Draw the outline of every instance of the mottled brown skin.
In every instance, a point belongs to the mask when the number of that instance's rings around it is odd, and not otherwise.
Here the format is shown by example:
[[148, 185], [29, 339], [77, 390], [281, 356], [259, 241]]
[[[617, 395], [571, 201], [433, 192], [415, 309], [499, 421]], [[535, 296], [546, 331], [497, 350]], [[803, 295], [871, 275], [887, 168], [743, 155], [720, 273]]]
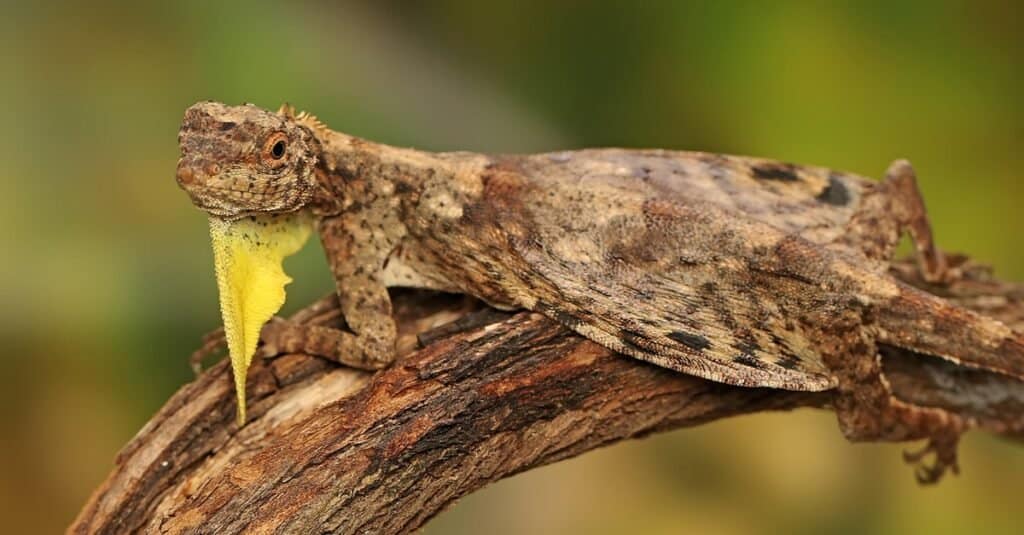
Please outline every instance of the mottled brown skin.
[[[887, 274], [888, 262], [903, 231], [912, 233], [925, 279], [939, 283], [953, 276], [935, 247], [912, 169], [905, 161], [894, 162], [882, 183], [841, 172], [764, 160], [702, 153], [605, 149], [522, 156], [488, 156], [470, 153], [435, 154], [380, 145], [329, 130], [312, 117], [285, 108], [275, 114], [250, 105], [233, 107], [207, 101], [187, 109], [181, 132], [182, 157], [177, 180], [200, 208], [223, 218], [309, 209], [316, 217], [349, 332], [276, 320], [263, 330], [265, 346], [272, 351], [306, 351], [362, 368], [382, 368], [394, 358], [395, 328], [387, 286], [406, 286], [469, 293], [498, 308], [534, 310], [613, 350], [675, 370], [734, 385], [816, 391], [832, 389], [841, 428], [850, 440], [906, 440], [927, 438], [937, 460], [917, 473], [920, 481], [936, 481], [947, 468], [954, 468], [958, 435], [976, 424], [938, 407], [915, 405], [893, 396], [882, 370], [880, 352], [888, 348], [941, 358], [959, 367], [1024, 379], [1024, 337], [995, 321], [898, 282]], [[274, 147], [284, 139], [283, 157]]]

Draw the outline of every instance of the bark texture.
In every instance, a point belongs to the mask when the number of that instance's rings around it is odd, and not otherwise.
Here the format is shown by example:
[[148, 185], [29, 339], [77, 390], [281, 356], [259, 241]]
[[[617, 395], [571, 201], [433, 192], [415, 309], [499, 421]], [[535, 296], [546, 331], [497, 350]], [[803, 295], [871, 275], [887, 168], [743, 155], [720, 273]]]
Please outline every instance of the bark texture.
[[[249, 377], [250, 421], [241, 429], [234, 424], [234, 399], [229, 367], [222, 361], [179, 390], [118, 455], [115, 468], [87, 502], [68, 533], [213, 533], [410, 532], [459, 498], [495, 480], [625, 439], [750, 412], [828, 406], [829, 394], [732, 387], [676, 373], [612, 353], [569, 332], [536, 313], [506, 314], [483, 308], [460, 297], [408, 292], [395, 298], [401, 333], [399, 362], [373, 376], [300, 354], [255, 363]], [[928, 288], [959, 303], [997, 317], [1017, 328], [1024, 326], [1024, 288], [996, 281], [988, 270], [962, 262], [966, 278], [950, 288]], [[894, 390], [908, 398], [945, 402], [949, 410], [961, 410], [943, 392], [977, 384], [978, 378], [952, 372], [942, 375], [946, 387], [930, 379], [938, 372], [903, 357], [894, 366]], [[1024, 413], [1024, 385], [1000, 384], [1007, 397], [998, 406], [961, 408], [993, 414], [1005, 425], [1007, 412]], [[896, 265], [893, 272], [909, 282], [925, 287], [908, 265]], [[316, 321], [335, 321], [337, 317], [320, 313]]]

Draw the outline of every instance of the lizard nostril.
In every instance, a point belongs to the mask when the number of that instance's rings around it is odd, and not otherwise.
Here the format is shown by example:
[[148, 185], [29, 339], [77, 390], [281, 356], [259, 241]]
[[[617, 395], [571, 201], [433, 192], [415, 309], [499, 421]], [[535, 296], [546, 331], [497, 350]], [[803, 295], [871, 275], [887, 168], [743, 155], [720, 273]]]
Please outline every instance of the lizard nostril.
[[193, 183], [194, 179], [194, 174], [191, 168], [187, 166], [180, 166], [177, 170], [177, 179], [180, 184], [187, 185]]
[[218, 164], [210, 162], [205, 166], [204, 170], [208, 176], [212, 177], [216, 175], [220, 172], [220, 167]]

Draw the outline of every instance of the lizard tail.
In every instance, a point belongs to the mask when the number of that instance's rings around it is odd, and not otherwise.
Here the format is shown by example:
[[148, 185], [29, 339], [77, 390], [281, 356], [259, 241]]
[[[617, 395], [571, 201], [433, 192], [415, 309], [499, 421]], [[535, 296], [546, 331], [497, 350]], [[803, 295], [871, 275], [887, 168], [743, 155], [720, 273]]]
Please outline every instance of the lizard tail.
[[900, 294], [881, 309], [879, 317], [880, 332], [879, 337], [880, 342], [916, 352], [940, 357], [956, 364], [996, 372], [1024, 381], [1024, 336], [996, 320], [952, 304], [936, 296], [906, 285], [900, 284]]

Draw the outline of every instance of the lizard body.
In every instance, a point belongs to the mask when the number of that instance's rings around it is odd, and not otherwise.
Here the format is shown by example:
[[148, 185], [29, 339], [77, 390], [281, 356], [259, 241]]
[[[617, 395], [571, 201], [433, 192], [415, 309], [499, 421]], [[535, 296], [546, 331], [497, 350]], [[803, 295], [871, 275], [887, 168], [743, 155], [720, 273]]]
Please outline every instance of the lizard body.
[[330, 130], [313, 117], [285, 108], [274, 114], [249, 105], [236, 107], [206, 101], [188, 109], [182, 127], [178, 181], [197, 205], [218, 219], [233, 220], [302, 211], [313, 216], [336, 282], [340, 306], [351, 332], [275, 322], [263, 331], [277, 349], [310, 351], [362, 368], [380, 368], [392, 361], [395, 337], [388, 286], [410, 286], [471, 294], [498, 308], [534, 310], [613, 350], [675, 370], [734, 385], [799, 390], [835, 390], [841, 428], [850, 439], [930, 440], [938, 455], [936, 465], [919, 473], [921, 480], [934, 480], [955, 463], [955, 439], [972, 424], [940, 409], [916, 406], [894, 399], [885, 382], [878, 356], [881, 346], [941, 357], [955, 364], [1024, 379], [1024, 337], [997, 322], [900, 283], [887, 274], [887, 263], [904, 230], [914, 237], [923, 274], [933, 282], [952, 277], [934, 243], [909, 163], [895, 162], [883, 183], [832, 170], [743, 157], [681, 151], [600, 149], [517, 156], [489, 156], [471, 153], [430, 153], [376, 144]]

